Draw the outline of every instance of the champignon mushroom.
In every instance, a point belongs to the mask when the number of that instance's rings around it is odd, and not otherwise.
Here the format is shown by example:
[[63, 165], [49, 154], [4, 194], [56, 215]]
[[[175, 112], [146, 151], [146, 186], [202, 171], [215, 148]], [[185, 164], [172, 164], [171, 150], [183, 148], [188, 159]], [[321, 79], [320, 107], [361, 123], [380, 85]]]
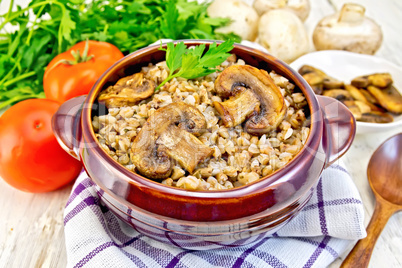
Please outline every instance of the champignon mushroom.
[[365, 54], [374, 54], [379, 48], [382, 42], [382, 33], [381, 29], [376, 22], [369, 18], [365, 17], [365, 8], [361, 5], [350, 3], [345, 3], [340, 12], [334, 14], [323, 18], [317, 25], [313, 33], [313, 40], [316, 50], [329, 50], [333, 49], [338, 50], [345, 50]]
[[287, 10], [281, 9], [277, 9], [266, 12], [262, 15], [259, 22], [257, 42], [268, 50], [273, 55], [286, 62], [290, 62], [311, 50], [310, 49], [309, 41], [306, 29], [301, 20], [293, 13]]
[[[354, 86], [352, 85], [345, 85], [345, 89], [351, 94], [354, 99], [360, 103], [362, 103], [366, 106], [370, 107], [370, 111], [380, 111], [380, 108], [379, 108], [373, 103], [368, 100], [362, 91], [363, 90], [360, 90]], [[363, 113], [364, 113], [368, 112], [366, 111], [363, 112], [364, 109], [361, 109]]]
[[216, 0], [211, 3], [207, 9], [208, 16], [213, 18], [217, 17], [224, 18], [228, 18], [232, 21], [229, 25], [216, 29], [216, 32], [225, 33], [229, 33], [233, 32], [241, 37], [242, 39], [247, 40], [254, 41], [257, 35], [257, 31], [258, 21], [259, 17], [256, 11], [250, 6], [246, 3], [240, 0]]
[[382, 88], [385, 88], [391, 85], [393, 82], [392, 76], [388, 73], [377, 73], [369, 75], [361, 76], [354, 78], [351, 82], [352, 85], [359, 88], [365, 88], [371, 85]]
[[389, 114], [377, 111], [372, 111], [368, 113], [363, 113], [360, 118], [360, 121], [364, 122], [377, 123], [388, 123], [393, 121], [393, 117]]
[[148, 119], [138, 134], [133, 142], [131, 160], [141, 174], [152, 179], [161, 179], [166, 178], [171, 174], [173, 166], [172, 159], [176, 160], [182, 167], [191, 173], [199, 162], [212, 154], [212, 149], [206, 146], [193, 135], [201, 135], [205, 130], [207, 125], [203, 114], [196, 108], [183, 102], [176, 102], [168, 105], [155, 111]]
[[325, 96], [334, 98], [342, 102], [348, 100], [353, 101], [353, 97], [350, 92], [346, 91], [348, 90], [340, 89], [330, 89], [332, 90], [328, 90], [324, 91], [323, 95]]
[[402, 114], [402, 96], [396, 88], [391, 85], [387, 88], [383, 89], [373, 86], [369, 86], [367, 89], [378, 101], [382, 107], [383, 107], [390, 112], [398, 114]]
[[309, 14], [310, 10], [310, 4], [309, 0], [255, 0], [253, 3], [253, 7], [257, 12], [260, 16], [265, 13], [271, 10], [276, 9], [280, 9], [280, 8], [288, 10], [295, 13], [302, 21], [305, 21]]
[[344, 83], [334, 78], [329, 76], [321, 70], [309, 65], [303, 65], [298, 71], [307, 82], [312, 88], [313, 89], [315, 93], [320, 95], [323, 93], [323, 89], [339, 89], [344, 87]]
[[266, 71], [258, 69], [249, 65], [232, 65], [224, 70], [217, 78], [215, 82], [215, 89], [218, 95], [224, 98], [230, 98], [223, 102], [215, 102], [213, 103], [218, 112], [221, 116], [223, 123], [226, 127], [233, 127], [243, 122], [248, 117], [245, 126], [245, 131], [251, 134], [261, 135], [270, 131], [278, 126], [283, 119], [286, 111], [286, 106], [284, 102], [284, 98], [279, 89]]
[[105, 102], [107, 107], [120, 107], [126, 105], [133, 105], [140, 101], [149, 97], [153, 94], [156, 86], [153, 81], [145, 78], [143, 73], [138, 73], [119, 79], [115, 85], [110, 86], [105, 90], [101, 92], [98, 98], [99, 102]]

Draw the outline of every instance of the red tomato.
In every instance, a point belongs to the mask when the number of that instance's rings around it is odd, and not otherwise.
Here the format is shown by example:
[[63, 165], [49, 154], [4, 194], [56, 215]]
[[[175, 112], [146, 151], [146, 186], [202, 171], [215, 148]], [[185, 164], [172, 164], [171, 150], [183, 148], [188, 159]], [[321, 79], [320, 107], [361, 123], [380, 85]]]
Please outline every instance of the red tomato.
[[[43, 82], [44, 90], [46, 98], [54, 100], [62, 103], [67, 100], [74, 97], [87, 94], [101, 75], [117, 61], [124, 56], [118, 48], [109, 43], [89, 40], [80, 42], [73, 46], [67, 51], [56, 56], [48, 65], [45, 72]], [[85, 56], [85, 46], [88, 41], [88, 49]]]
[[54, 190], [65, 185], [77, 177], [82, 168], [81, 163], [69, 155], [61, 148], [52, 132], [51, 121], [52, 116], [57, 110], [60, 104], [54, 101], [45, 99], [30, 99], [18, 103], [7, 110], [0, 118], [0, 176], [10, 185], [20, 190], [30, 192], [46, 192]]

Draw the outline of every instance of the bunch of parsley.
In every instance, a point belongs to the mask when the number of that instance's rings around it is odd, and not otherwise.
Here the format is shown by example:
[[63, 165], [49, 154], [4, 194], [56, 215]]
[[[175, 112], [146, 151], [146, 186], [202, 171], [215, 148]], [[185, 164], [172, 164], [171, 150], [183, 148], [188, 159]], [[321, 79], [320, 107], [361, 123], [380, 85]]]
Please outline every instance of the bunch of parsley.
[[240, 42], [239, 37], [233, 34], [225, 35], [216, 33], [215, 29], [231, 22], [226, 19], [208, 17], [206, 11], [208, 4], [199, 4], [195, 1], [183, 0], [138, 0], [134, 1], [114, 0], [95, 0], [91, 1], [75, 0], [32, 0], [26, 8], [15, 6], [12, 0], [8, 12], [0, 15], [0, 109], [25, 99], [32, 98], [40, 98], [44, 96], [42, 82], [44, 70], [53, 57], [67, 49], [79, 41], [89, 39], [109, 42], [115, 45], [125, 54], [148, 45], [162, 38], [177, 39], [216, 39], [223, 40], [232, 39]]

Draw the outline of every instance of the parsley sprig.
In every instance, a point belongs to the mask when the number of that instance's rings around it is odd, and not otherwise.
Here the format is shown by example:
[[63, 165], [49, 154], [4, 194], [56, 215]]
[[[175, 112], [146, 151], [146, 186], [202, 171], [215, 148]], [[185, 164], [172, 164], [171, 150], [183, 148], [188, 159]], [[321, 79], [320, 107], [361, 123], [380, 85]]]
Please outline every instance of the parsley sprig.
[[79, 41], [90, 39], [109, 42], [115, 45], [125, 54], [132, 52], [164, 38], [175, 39], [213, 39], [224, 40], [233, 39], [240, 41], [239, 37], [233, 34], [222, 34], [214, 30], [228, 24], [231, 20], [224, 18], [210, 18], [207, 14], [208, 2], [200, 4], [196, 1], [186, 0], [94, 0], [90, 1], [80, 0], [28, 0], [26, 8], [14, 4], [14, 0], [10, 0], [9, 8], [0, 10], [0, 110], [24, 99], [44, 97], [42, 82], [45, 69], [49, 62], [58, 54], [66, 50]]
[[180, 42], [175, 45], [172, 43], [168, 43], [166, 49], [161, 46], [160, 50], [166, 51], [166, 63], [169, 69], [169, 76], [155, 89], [158, 90], [167, 82], [176, 77], [180, 77], [188, 79], [192, 79], [210, 74], [216, 71], [216, 67], [222, 63], [230, 56], [230, 52], [233, 48], [234, 40], [227, 40], [218, 46], [216, 42], [210, 45], [208, 50], [204, 53], [206, 45], [202, 44], [191, 48], [187, 48], [184, 42]]

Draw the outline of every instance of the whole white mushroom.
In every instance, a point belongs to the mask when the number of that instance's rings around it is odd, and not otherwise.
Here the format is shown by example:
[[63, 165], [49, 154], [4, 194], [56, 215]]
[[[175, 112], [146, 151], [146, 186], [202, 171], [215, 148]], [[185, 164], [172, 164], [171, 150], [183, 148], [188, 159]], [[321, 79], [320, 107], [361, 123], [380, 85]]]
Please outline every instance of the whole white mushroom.
[[309, 42], [307, 32], [301, 20], [293, 12], [283, 9], [277, 9], [266, 12], [260, 19], [259, 24], [258, 36], [257, 41], [273, 55], [286, 62], [290, 62], [309, 51]]
[[293, 12], [303, 21], [305, 21], [309, 14], [310, 10], [310, 4], [309, 0], [255, 0], [253, 3], [253, 7], [257, 12], [260, 16], [266, 12], [275, 9], [286, 9]]
[[334, 14], [323, 18], [317, 25], [313, 33], [313, 40], [316, 50], [343, 50], [365, 54], [373, 54], [378, 50], [381, 45], [383, 36], [380, 26], [376, 22], [369, 18], [365, 17], [365, 8], [362, 6], [357, 4], [347, 3], [349, 4], [344, 4], [340, 12]]
[[209, 6], [207, 10], [208, 15], [213, 18], [216, 17], [228, 18], [232, 20], [232, 22], [230, 25], [222, 27], [216, 30], [217, 32], [224, 33], [228, 33], [233, 32], [240, 36], [242, 39], [247, 40], [254, 41], [257, 35], [257, 30], [259, 17], [256, 11], [249, 5], [245, 3], [240, 0], [214, 0]]

